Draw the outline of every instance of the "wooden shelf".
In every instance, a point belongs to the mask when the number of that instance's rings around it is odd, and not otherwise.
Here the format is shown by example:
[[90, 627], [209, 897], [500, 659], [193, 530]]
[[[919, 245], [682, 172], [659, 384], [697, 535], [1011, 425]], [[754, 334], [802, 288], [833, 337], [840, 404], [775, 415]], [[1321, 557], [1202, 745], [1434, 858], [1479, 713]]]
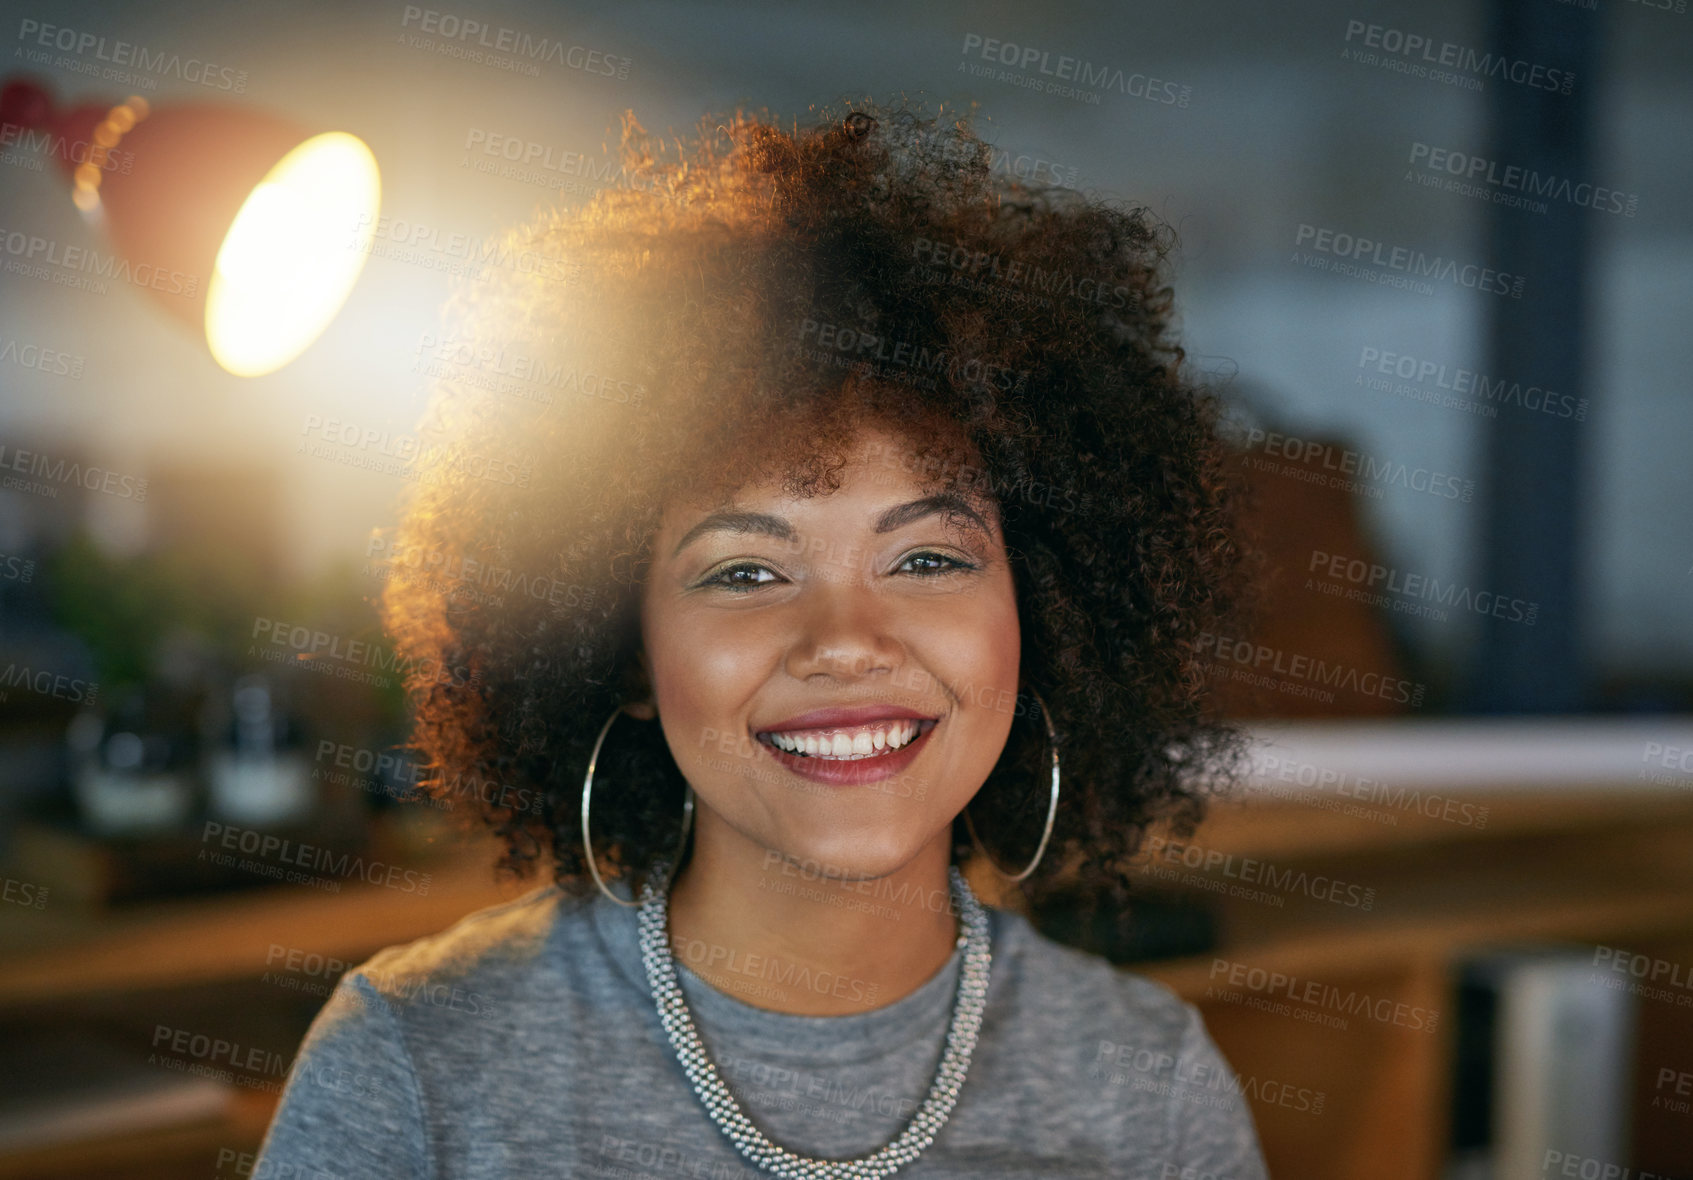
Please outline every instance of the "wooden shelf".
[[[272, 946], [281, 945], [357, 963], [383, 947], [440, 932], [469, 913], [528, 892], [538, 881], [499, 882], [493, 871], [495, 845], [481, 840], [457, 845], [426, 868], [433, 874], [427, 894], [421, 895], [359, 882], [336, 894], [283, 886], [105, 910], [58, 907], [48, 928], [39, 921], [48, 911], [0, 915], [0, 954], [6, 958], [0, 977], [0, 1008], [22, 1009], [66, 1000], [255, 979], [264, 973]], [[145, 1132], [128, 1133], [0, 1155], [0, 1180], [68, 1180], [90, 1176], [158, 1180], [186, 1175], [245, 1174], [240, 1156], [257, 1151], [279, 1098], [266, 1091], [238, 1089], [226, 1117]]]
[[1652, 895], [1624, 893], [1611, 897], [1570, 898], [1530, 910], [1510, 909], [1424, 917], [1410, 921], [1385, 921], [1268, 939], [1259, 944], [1224, 946], [1214, 953], [1134, 966], [1135, 971], [1163, 982], [1189, 1000], [1200, 1000], [1211, 983], [1216, 958], [1232, 958], [1293, 977], [1329, 981], [1359, 976], [1408, 973], [1432, 967], [1443, 970], [1462, 950], [1514, 942], [1648, 939], [1670, 933], [1693, 931], [1693, 895], [1679, 891]]
[[[1262, 793], [1247, 793], [1234, 800], [1213, 803], [1193, 842], [1204, 847], [1267, 858], [1302, 859], [1335, 855], [1355, 859], [1375, 853], [1445, 844], [1470, 845], [1576, 831], [1632, 831], [1693, 822], [1693, 793], [1640, 788], [1637, 784], [1608, 785], [1598, 781], [1542, 794], [1515, 790], [1504, 792], [1466, 790], [1458, 793], [1439, 785], [1418, 787], [1414, 780], [1402, 785], [1436, 798], [1487, 810], [1483, 826], [1426, 816], [1409, 807], [1390, 807], [1328, 792], [1306, 790], [1296, 799], [1281, 800]], [[1328, 808], [1352, 806], [1396, 818], [1395, 824]], [[1298, 792], [1295, 784], [1276, 784]]]
[[176, 1180], [185, 1175], [251, 1175], [251, 1159], [242, 1170], [239, 1156], [254, 1151], [263, 1138], [276, 1107], [277, 1096], [256, 1091], [238, 1091], [226, 1118], [143, 1133], [125, 1134], [0, 1155], [0, 1180], [83, 1180], [95, 1176], [107, 1180]]
[[[1291, 1085], [1325, 1097], [1320, 1118], [1256, 1100], [1252, 1108], [1272, 1174], [1315, 1180], [1439, 1180], [1445, 1167], [1456, 1020], [1452, 967], [1472, 952], [1514, 943], [1565, 943], [1579, 948], [1693, 945], [1693, 797], [1673, 792], [1596, 784], [1590, 789], [1457, 794], [1463, 801], [1490, 808], [1484, 828], [1398, 811], [1400, 824], [1313, 807], [1310, 800], [1256, 799], [1216, 807], [1191, 844], [1236, 859], [1228, 869], [1206, 874], [1194, 868], [1176, 891], [1215, 905], [1223, 934], [1215, 952], [1133, 967], [1201, 1007], [1213, 1038], [1239, 1076]], [[1256, 878], [1240, 868], [1246, 857], [1376, 888], [1372, 910], [1341, 906], [1284, 890], [1280, 907], [1196, 888], [1231, 872], [1244, 884]], [[1268, 985], [1273, 973], [1295, 982], [1280, 987], [1367, 1001], [1386, 999], [1439, 1017], [1427, 1025], [1354, 1015], [1338, 1028], [1308, 1020], [1322, 1009], [1278, 1002], [1289, 995]], [[1680, 1175], [1693, 1165], [1684, 1137], [1634, 1165]], [[1218, 959], [1264, 971], [1246, 978], [1257, 990], [1213, 972]], [[1645, 1014], [1655, 1021], [1686, 1019], [1668, 1010]]]
[[200, 899], [141, 905], [127, 910], [57, 915], [50, 940], [24, 926], [39, 923], [43, 913], [8, 914], [0, 925], [0, 953], [7, 961], [0, 979], [0, 1006], [18, 1006], [117, 991], [134, 991], [232, 980], [262, 975], [272, 945], [284, 945], [356, 962], [383, 947], [441, 931], [466, 914], [527, 892], [536, 882], [498, 884], [494, 877], [492, 848], [478, 843], [441, 862], [425, 895], [360, 883], [333, 895], [294, 887], [276, 887]]

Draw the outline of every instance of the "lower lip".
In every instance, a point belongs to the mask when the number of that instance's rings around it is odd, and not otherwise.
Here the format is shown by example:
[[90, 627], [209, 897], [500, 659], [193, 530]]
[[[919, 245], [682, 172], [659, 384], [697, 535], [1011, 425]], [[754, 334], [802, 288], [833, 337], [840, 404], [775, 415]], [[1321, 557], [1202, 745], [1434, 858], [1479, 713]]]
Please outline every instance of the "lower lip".
[[797, 774], [813, 781], [834, 786], [853, 786], [877, 782], [902, 772], [907, 769], [941, 722], [937, 720], [911, 742], [890, 754], [856, 760], [797, 756], [763, 741], [756, 742], [780, 764]]

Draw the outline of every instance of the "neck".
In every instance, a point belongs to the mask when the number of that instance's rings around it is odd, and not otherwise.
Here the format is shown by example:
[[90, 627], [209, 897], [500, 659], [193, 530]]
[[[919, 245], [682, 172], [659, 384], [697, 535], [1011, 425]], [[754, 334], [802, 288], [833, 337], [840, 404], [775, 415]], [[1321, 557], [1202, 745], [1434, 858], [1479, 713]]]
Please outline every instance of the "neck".
[[816, 867], [761, 847], [703, 809], [697, 819], [693, 854], [669, 893], [669, 926], [673, 956], [717, 989], [758, 1008], [803, 1015], [845, 1015], [881, 1008], [912, 993], [942, 968], [953, 953], [961, 927], [950, 901], [950, 832], [942, 832], [913, 859], [890, 875], [869, 879], [826, 876]]

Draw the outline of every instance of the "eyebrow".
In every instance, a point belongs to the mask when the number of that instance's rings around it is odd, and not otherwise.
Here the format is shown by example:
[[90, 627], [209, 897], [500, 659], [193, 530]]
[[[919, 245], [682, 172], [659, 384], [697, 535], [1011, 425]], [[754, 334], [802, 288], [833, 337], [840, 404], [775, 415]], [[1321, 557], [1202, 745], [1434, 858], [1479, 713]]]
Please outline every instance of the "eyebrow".
[[[712, 512], [690, 528], [673, 550], [673, 558], [700, 536], [713, 532], [766, 535], [788, 543], [797, 543], [798, 536], [792, 525], [784, 518], [772, 514], [731, 510]], [[963, 498], [953, 493], [941, 492], [889, 508], [877, 516], [874, 528], [875, 534], [886, 534], [928, 516], [942, 513], [964, 515], [985, 533], [992, 532], [987, 520]]]

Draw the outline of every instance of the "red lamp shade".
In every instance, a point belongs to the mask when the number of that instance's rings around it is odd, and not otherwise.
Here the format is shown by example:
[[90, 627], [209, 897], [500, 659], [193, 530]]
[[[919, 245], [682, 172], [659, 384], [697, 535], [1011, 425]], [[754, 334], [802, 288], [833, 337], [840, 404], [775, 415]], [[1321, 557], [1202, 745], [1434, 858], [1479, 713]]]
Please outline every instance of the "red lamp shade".
[[104, 228], [113, 247], [130, 262], [132, 279], [156, 295], [160, 305], [204, 335], [215, 360], [234, 374], [253, 376], [279, 369], [310, 345], [340, 310], [362, 267], [381, 196], [376, 160], [360, 139], [342, 132], [317, 133], [258, 110], [211, 104], [183, 104], [154, 111], [138, 96], [112, 106], [92, 104], [55, 112], [47, 89], [34, 81], [16, 80], [0, 91], [0, 120], [47, 132], [39, 138], [72, 176], [75, 204]]

